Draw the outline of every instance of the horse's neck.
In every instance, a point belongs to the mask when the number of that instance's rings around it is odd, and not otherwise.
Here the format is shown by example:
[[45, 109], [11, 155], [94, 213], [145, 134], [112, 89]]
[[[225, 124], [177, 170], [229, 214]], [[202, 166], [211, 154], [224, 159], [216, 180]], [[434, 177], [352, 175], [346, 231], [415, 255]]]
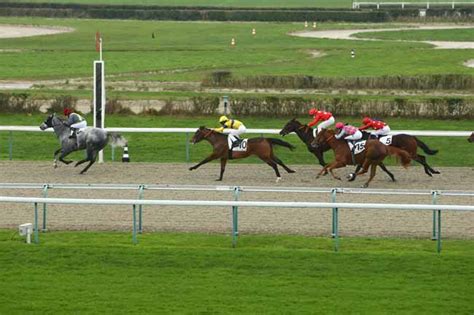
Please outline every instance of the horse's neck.
[[[312, 133], [312, 129], [308, 127], [304, 125], [300, 125], [296, 130], [296, 133], [301, 140], [305, 143], [310, 143], [312, 142], [314, 138]], [[308, 129], [309, 128], [309, 131], [307, 131]]]
[[68, 134], [68, 129], [63, 123], [60, 119], [55, 117], [54, 119], [53, 117], [53, 127], [55, 134], [59, 137], [61, 137], [67, 134]]
[[211, 132], [211, 134], [205, 138], [211, 145], [216, 145], [220, 144], [220, 142], [226, 143], [227, 135], [214, 132]]

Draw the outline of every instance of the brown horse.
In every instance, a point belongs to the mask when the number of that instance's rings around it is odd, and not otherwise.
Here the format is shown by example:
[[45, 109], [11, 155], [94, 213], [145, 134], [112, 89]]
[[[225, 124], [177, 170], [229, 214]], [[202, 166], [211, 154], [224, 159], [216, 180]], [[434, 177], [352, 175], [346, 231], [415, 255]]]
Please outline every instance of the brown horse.
[[411, 159], [409, 153], [404, 150], [391, 146], [387, 146], [376, 140], [367, 140], [365, 150], [360, 153], [355, 155], [353, 160], [351, 152], [348, 145], [344, 139], [335, 139], [335, 131], [323, 129], [317, 136], [315, 140], [316, 144], [319, 145], [328, 144], [335, 153], [335, 161], [325, 166], [318, 175], [317, 178], [328, 170], [335, 179], [341, 180], [342, 179], [333, 173], [333, 169], [344, 167], [347, 165], [362, 165], [363, 170], [358, 172], [356, 175], [366, 174], [370, 166], [370, 177], [363, 187], [367, 187], [374, 177], [376, 173], [376, 169], [377, 165], [380, 165], [385, 158], [390, 155], [396, 155], [400, 160], [402, 165], [405, 167], [409, 166]]
[[467, 142], [472, 142], [470, 143], [474, 142], [474, 131], [467, 140], [469, 141]]
[[[324, 144], [317, 146], [313, 146], [312, 144], [315, 139], [313, 135], [313, 129], [306, 124], [302, 124], [297, 120], [293, 117], [283, 128], [280, 132], [280, 135], [284, 136], [294, 131], [300, 139], [306, 144], [308, 150], [315, 155], [318, 160], [320, 165], [324, 167], [326, 164], [323, 157], [323, 153], [331, 149], [331, 148], [328, 144]], [[380, 166], [383, 171], [390, 177], [392, 181], [396, 181], [394, 175], [387, 169], [383, 163], [381, 163]], [[358, 165], [354, 174], [360, 170], [361, 166]], [[352, 181], [356, 178], [353, 176], [349, 179]], [[324, 175], [328, 174], [326, 172]]]
[[[277, 157], [273, 154], [273, 145], [280, 145], [292, 150], [296, 147], [286, 142], [279, 139], [261, 137], [248, 139], [247, 151], [243, 152], [232, 152], [232, 159], [238, 159], [245, 158], [252, 155], [255, 155], [273, 168], [276, 174], [278, 182], [281, 178], [277, 165], [282, 166], [288, 173], [292, 173], [296, 172], [289, 168]], [[229, 151], [227, 139], [227, 135], [220, 133], [208, 128], [201, 126], [195, 133], [190, 142], [194, 144], [206, 139], [213, 147], [213, 152], [207, 157], [196, 165], [189, 168], [189, 170], [195, 170], [200, 166], [216, 159], [220, 159], [221, 166], [220, 173], [220, 177], [216, 180], [221, 181], [224, 173], [226, 164], [229, 157]]]

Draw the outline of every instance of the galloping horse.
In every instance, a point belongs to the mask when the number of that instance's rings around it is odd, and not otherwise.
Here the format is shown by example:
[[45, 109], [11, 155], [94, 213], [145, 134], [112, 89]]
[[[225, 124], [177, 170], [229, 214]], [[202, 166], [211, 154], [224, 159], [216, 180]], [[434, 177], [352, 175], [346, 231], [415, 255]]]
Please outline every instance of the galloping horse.
[[365, 150], [360, 153], [355, 155], [353, 161], [351, 152], [345, 140], [335, 138], [335, 131], [323, 129], [317, 136], [314, 142], [318, 145], [328, 144], [333, 150], [335, 154], [335, 161], [324, 167], [318, 175], [317, 178], [328, 170], [335, 179], [341, 180], [341, 178], [336, 176], [333, 172], [333, 169], [355, 164], [358, 165], [362, 165], [363, 170], [358, 172], [356, 175], [365, 174], [370, 166], [371, 170], [369, 179], [362, 187], [367, 187], [375, 175], [377, 165], [380, 165], [385, 158], [390, 155], [395, 155], [400, 158], [401, 164], [405, 167], [409, 166], [411, 159], [409, 153], [401, 149], [383, 144], [377, 140], [368, 140], [366, 143]]
[[67, 165], [73, 162], [73, 161], [64, 160], [65, 157], [72, 152], [86, 149], [87, 157], [82, 160], [77, 162], [75, 166], [88, 162], [90, 163], [79, 173], [83, 174], [95, 163], [98, 152], [104, 148], [111, 139], [112, 146], [125, 146], [127, 143], [126, 139], [120, 135], [112, 133], [108, 133], [104, 129], [96, 128], [87, 128], [83, 131], [77, 134], [77, 139], [69, 139], [70, 132], [70, 128], [64, 124], [62, 120], [54, 114], [51, 114], [40, 126], [41, 131], [49, 128], [53, 128], [55, 133], [59, 139], [61, 147], [54, 152], [54, 168], [57, 168], [57, 157], [60, 152], [59, 160]]
[[[273, 145], [278, 145], [283, 146], [292, 150], [296, 147], [279, 139], [261, 137], [248, 139], [247, 151], [241, 152], [232, 152], [232, 159], [238, 159], [245, 158], [251, 155], [255, 155], [272, 167], [277, 175], [277, 183], [281, 178], [277, 165], [281, 166], [289, 173], [294, 173], [294, 171], [289, 168], [277, 157], [273, 154]], [[227, 135], [220, 133], [208, 128], [201, 126], [195, 133], [190, 142], [194, 144], [206, 139], [213, 147], [213, 153], [197, 164], [189, 168], [189, 170], [195, 170], [200, 166], [216, 159], [220, 159], [221, 167], [218, 181], [222, 181], [226, 164], [229, 157], [229, 152], [227, 139]]]
[[[440, 172], [433, 169], [427, 164], [425, 156], [417, 153], [417, 147], [421, 148], [426, 154], [430, 155], [434, 155], [439, 151], [430, 149], [427, 145], [416, 137], [406, 134], [397, 134], [392, 136], [392, 140], [390, 146], [396, 147], [406, 151], [410, 154], [410, 158], [424, 166], [424, 170], [427, 175], [432, 177], [432, 174], [440, 174]], [[369, 139], [370, 135], [369, 133], [363, 132], [363, 139]]]
[[[280, 135], [284, 136], [294, 131], [298, 136], [306, 145], [308, 150], [315, 155], [318, 160], [320, 165], [324, 167], [326, 164], [323, 157], [323, 153], [331, 149], [331, 147], [326, 143], [324, 143], [315, 147], [312, 144], [315, 139], [313, 135], [313, 129], [307, 125], [302, 124], [294, 118], [286, 124], [280, 132]], [[383, 171], [388, 174], [392, 181], [395, 181], [394, 175], [387, 169], [383, 163], [381, 163], [380, 166]], [[360, 169], [362, 165], [358, 165], [355, 172], [357, 173]], [[352, 181], [356, 178], [353, 176], [349, 179]], [[328, 174], [326, 172], [324, 175]]]
[[306, 144], [308, 151], [315, 155], [318, 160], [319, 164], [324, 167], [326, 164], [324, 160], [323, 153], [331, 149], [328, 145], [324, 144], [316, 148], [310, 145], [314, 139], [313, 133], [313, 129], [307, 125], [302, 124], [294, 118], [288, 122], [279, 133], [282, 137], [292, 132], [295, 132], [302, 142]]

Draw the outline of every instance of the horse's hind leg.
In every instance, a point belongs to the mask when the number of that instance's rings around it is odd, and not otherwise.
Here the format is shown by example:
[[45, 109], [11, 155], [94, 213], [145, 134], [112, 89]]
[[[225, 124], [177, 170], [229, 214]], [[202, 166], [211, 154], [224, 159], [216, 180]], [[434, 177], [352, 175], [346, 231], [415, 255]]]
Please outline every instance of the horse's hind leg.
[[276, 181], [278, 182], [281, 178], [280, 172], [279, 172], [277, 164], [273, 160], [269, 159], [265, 159], [261, 158], [261, 159], [273, 168], [277, 177]]
[[281, 166], [289, 173], [295, 173], [295, 171], [287, 167], [279, 158], [274, 155], [272, 155], [272, 160], [276, 163]]
[[61, 150], [61, 148], [57, 149], [54, 153], [53, 158], [54, 159], [53, 164], [54, 168], [57, 168], [57, 156]]
[[[99, 152], [91, 150], [90, 152], [88, 149], [87, 155], [87, 159], [80, 161], [82, 162], [81, 164], [87, 161], [89, 161], [89, 164], [79, 173], [82, 174], [83, 174], [96, 162], [97, 154]], [[77, 165], [79, 165], [78, 163]]]
[[367, 188], [374, 177], [375, 177], [377, 164], [375, 162], [374, 164], [371, 164], [370, 168], [371, 166], [370, 176], [367, 182], [361, 187], [366, 188]]
[[414, 159], [414, 160], [422, 165], [423, 165], [425, 173], [429, 176], [432, 177], [432, 173], [431, 173], [427, 164], [426, 164], [424, 156], [420, 155], [416, 155]]
[[67, 152], [62, 152], [59, 158], [60, 161], [66, 164], [69, 164], [73, 162], [74, 161], [68, 160], [64, 160], [64, 156], [65, 157], [73, 151], [69, 151]]
[[382, 162], [378, 164], [383, 171], [390, 177], [393, 182], [397, 181], [396, 180], [393, 174], [393, 173], [390, 172]]
[[421, 155], [417, 154], [417, 155], [421, 161], [421, 162], [425, 168], [425, 169], [427, 168], [430, 173], [433, 174], [440, 174], [440, 172], [435, 170], [429, 166], [424, 155]]

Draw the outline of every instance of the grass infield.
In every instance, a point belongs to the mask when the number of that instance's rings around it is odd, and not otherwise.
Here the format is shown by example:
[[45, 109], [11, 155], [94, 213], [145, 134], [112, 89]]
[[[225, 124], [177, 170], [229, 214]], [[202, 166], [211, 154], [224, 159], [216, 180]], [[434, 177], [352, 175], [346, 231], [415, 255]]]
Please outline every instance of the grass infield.
[[140, 235], [140, 245], [132, 246], [130, 233], [54, 232], [41, 235], [41, 245], [26, 245], [13, 230], [0, 230], [0, 283], [2, 290], [0, 297], [0, 314], [50, 313], [224, 313], [320, 313], [331, 314], [352, 313], [375, 314], [386, 313], [469, 314], [474, 311], [473, 273], [474, 246], [471, 240], [445, 240], [442, 254], [435, 253], [433, 241], [428, 240], [347, 238], [341, 239], [341, 252], [333, 253], [331, 239], [300, 236], [275, 236], [255, 235], [241, 236], [238, 247], [233, 249], [230, 245], [230, 235], [220, 235], [157, 233]]

